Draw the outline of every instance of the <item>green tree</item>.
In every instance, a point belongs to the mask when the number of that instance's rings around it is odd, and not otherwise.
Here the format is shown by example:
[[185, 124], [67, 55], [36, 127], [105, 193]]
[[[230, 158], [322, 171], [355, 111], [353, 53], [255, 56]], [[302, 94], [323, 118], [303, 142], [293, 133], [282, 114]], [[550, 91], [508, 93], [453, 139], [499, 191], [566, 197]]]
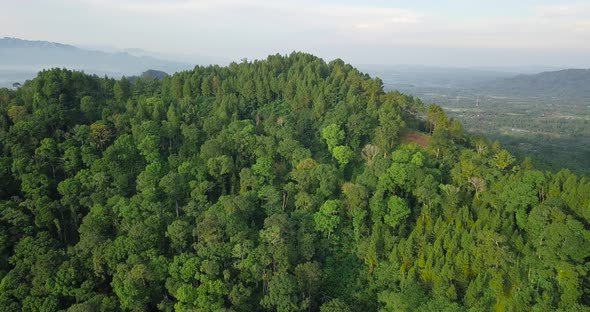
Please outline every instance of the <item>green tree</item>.
[[329, 151], [332, 152], [334, 148], [342, 143], [345, 137], [345, 133], [338, 125], [334, 124], [330, 124], [329, 126], [325, 127], [322, 131], [322, 137], [326, 142]]
[[384, 222], [395, 229], [399, 225], [409, 216], [411, 212], [406, 203], [403, 199], [394, 195], [389, 198], [387, 202], [388, 212], [384, 217]]
[[341, 146], [341, 145], [333, 148], [332, 152], [334, 157], [338, 162], [341, 168], [343, 168], [349, 163], [352, 158], [354, 154], [352, 150], [347, 146]]
[[314, 222], [316, 230], [317, 230], [326, 234], [328, 238], [338, 225], [340, 221], [339, 210], [341, 202], [337, 200], [328, 200], [320, 207], [319, 211], [314, 214]]

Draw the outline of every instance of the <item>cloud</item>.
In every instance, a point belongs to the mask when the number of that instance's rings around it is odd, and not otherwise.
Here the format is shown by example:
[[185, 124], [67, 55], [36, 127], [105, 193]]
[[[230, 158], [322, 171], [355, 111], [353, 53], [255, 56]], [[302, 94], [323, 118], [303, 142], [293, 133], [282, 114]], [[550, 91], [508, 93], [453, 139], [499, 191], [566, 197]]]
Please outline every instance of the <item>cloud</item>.
[[570, 4], [537, 6], [533, 8], [533, 11], [537, 17], [541, 18], [562, 19], [572, 18], [590, 20], [590, 3], [572, 3]]
[[126, 0], [122, 1], [114, 0], [82, 0], [82, 2], [88, 5], [105, 9], [125, 11], [132, 13], [168, 13], [179, 12], [189, 10], [204, 10], [223, 7], [219, 4], [230, 2], [222, 0], [220, 1], [198, 0], [171, 0], [167, 1], [159, 0]]
[[[136, 46], [158, 51], [200, 53], [233, 57], [262, 57], [268, 54], [302, 50], [314, 53], [345, 57], [348, 52], [394, 54], [396, 50], [411, 49], [430, 52], [435, 57], [436, 51], [454, 49], [576, 49], [580, 51], [590, 51], [590, 3], [571, 3], [563, 2], [559, 5], [530, 5], [510, 0], [500, 0], [492, 5], [464, 5], [464, 1], [449, 1], [442, 4], [410, 4], [399, 1], [387, 2], [381, 0], [353, 1], [315, 0], [115, 0], [56, 0], [50, 3], [43, 0], [33, 0], [43, 9], [32, 11], [17, 2], [12, 2], [0, 15], [0, 25], [15, 29], [8, 21], [19, 23], [18, 29], [29, 29], [29, 37], [40, 36], [76, 43], [109, 44], [121, 47]], [[489, 6], [506, 7], [506, 10], [486, 10]], [[11, 7], [17, 7], [20, 14], [11, 14]], [[58, 15], [60, 23], [54, 22], [51, 18]], [[72, 20], [79, 26], [71, 28]]]
[[[124, 1], [114, 0], [83, 0], [85, 4], [110, 10], [122, 11], [133, 14], [146, 14], [150, 15], [177, 14], [183, 15], [190, 14], [196, 17], [203, 15], [220, 18], [238, 13], [249, 14], [251, 23], [263, 22], [265, 18], [271, 18], [275, 16], [282, 16], [284, 23], [297, 18], [298, 25], [288, 25], [304, 27], [310, 26], [331, 26], [336, 29], [351, 28], [367, 28], [374, 29], [403, 24], [416, 24], [422, 15], [418, 12], [405, 9], [346, 4], [326, 3], [308, 0], [292, 1], [248, 0], [241, 1], [237, 0], [129, 0]], [[284, 26], [279, 23], [276, 27]]]

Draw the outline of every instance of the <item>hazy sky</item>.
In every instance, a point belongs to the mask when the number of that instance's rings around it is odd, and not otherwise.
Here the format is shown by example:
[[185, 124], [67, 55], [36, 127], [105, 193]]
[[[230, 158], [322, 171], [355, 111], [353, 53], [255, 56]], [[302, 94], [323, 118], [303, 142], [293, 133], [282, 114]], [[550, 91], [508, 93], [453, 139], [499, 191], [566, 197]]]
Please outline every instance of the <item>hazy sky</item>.
[[457, 0], [369, 1], [303, 0], [293, 1], [263, 0], [0, 0], [0, 35], [28, 39], [45, 40], [89, 46], [108, 46], [120, 48], [140, 48], [152, 51], [171, 53], [214, 55], [233, 60], [259, 58], [276, 53], [284, 54], [295, 50], [309, 52], [328, 59], [339, 57], [354, 64], [417, 64], [451, 66], [515, 66], [534, 65], [590, 67], [590, 1], [510, 0]]

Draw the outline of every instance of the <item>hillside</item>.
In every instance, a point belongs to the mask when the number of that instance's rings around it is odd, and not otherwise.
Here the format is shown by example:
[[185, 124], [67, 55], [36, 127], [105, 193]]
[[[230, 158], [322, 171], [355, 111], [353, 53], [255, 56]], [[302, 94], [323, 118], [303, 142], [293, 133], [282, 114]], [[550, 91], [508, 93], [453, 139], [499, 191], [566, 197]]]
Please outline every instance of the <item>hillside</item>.
[[514, 96], [518, 96], [532, 98], [548, 98], [562, 100], [573, 100], [578, 101], [577, 105], [585, 107], [590, 104], [590, 69], [566, 69], [564, 70], [546, 72], [530, 75], [518, 75], [514, 77], [497, 79], [481, 85], [482, 89], [495, 95]]
[[481, 71], [469, 69], [459, 70], [451, 68], [434, 68], [413, 66], [404, 68], [383, 66], [370, 68], [370, 72], [383, 78], [385, 90], [397, 90], [401, 92], [415, 95], [428, 104], [435, 103], [444, 107], [449, 116], [460, 120], [468, 132], [477, 133], [501, 142], [510, 152], [523, 157], [530, 156], [535, 165], [541, 168], [555, 170], [566, 168], [581, 174], [590, 174], [590, 126], [590, 81], [587, 70], [575, 69], [519, 75], [509, 73], [510, 68], [505, 68], [506, 72], [494, 71]]
[[517, 159], [498, 144], [463, 132], [462, 125], [434, 104], [426, 108], [418, 98], [396, 92], [384, 92], [381, 79], [369, 77], [341, 60], [326, 62], [309, 54], [293, 53], [287, 56], [273, 55], [265, 60], [220, 66], [199, 67], [159, 79], [139, 77], [136, 81], [101, 78], [63, 69], [44, 71], [17, 90], [0, 89], [0, 306], [7, 311], [123, 311], [494, 311], [587, 311], [590, 305], [590, 180], [565, 170], [554, 172], [536, 170], [528, 159]]
[[91, 74], [105, 75], [116, 77], [138, 75], [150, 68], [160, 70], [171, 73], [192, 68], [190, 65], [181, 63], [163, 60], [147, 56], [137, 56], [127, 53], [110, 53], [81, 49], [71, 45], [42, 41], [32, 41], [13, 38], [0, 38], [0, 86], [8, 87], [14, 82], [24, 82], [23, 76], [27, 79], [33, 78], [39, 70], [57, 67], [81, 70]]

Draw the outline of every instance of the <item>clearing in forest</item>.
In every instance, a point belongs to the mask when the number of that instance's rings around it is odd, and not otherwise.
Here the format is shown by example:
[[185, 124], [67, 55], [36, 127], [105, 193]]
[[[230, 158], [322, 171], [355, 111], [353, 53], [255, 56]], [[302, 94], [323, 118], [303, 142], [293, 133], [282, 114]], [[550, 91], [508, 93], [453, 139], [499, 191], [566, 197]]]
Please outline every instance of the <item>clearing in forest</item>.
[[431, 137], [430, 136], [420, 132], [414, 131], [408, 131], [404, 133], [403, 133], [401, 137], [401, 141], [404, 143], [414, 143], [422, 147], [427, 147], [431, 139]]

